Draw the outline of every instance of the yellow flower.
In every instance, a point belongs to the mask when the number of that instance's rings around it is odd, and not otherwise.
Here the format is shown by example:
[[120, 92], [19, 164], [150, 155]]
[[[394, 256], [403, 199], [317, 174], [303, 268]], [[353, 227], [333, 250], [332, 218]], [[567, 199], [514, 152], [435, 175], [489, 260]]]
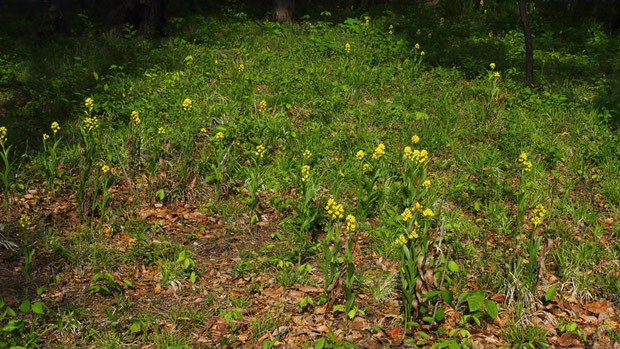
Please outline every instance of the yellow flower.
[[484, 0], [480, 0], [480, 6], [484, 6]]
[[185, 98], [182, 104], [182, 106], [185, 111], [189, 111], [192, 107], [192, 103], [191, 99], [187, 98]]
[[410, 233], [408, 237], [410, 240], [412, 239], [416, 239], [420, 236], [417, 234], [418, 233], [414, 231]]
[[259, 110], [262, 110], [267, 107], [267, 104], [265, 100], [261, 100], [259, 104]]
[[312, 156], [312, 152], [310, 150], [306, 149], [303, 153], [303, 158], [304, 156], [307, 160], [308, 159]]
[[533, 214], [536, 215], [537, 215], [541, 218], [542, 218], [546, 215], [547, 211], [545, 207], [541, 204], [538, 204], [533, 210]]
[[392, 35], [393, 33], [393, 25], [390, 25], [389, 28], [389, 34]]
[[350, 53], [351, 49], [351, 45], [348, 43], [345, 44], [345, 49], [346, 53]]
[[108, 165], [103, 164], [101, 167], [101, 172], [102, 170], [103, 174], [107, 174], [105, 173], [109, 172], [110, 168]]
[[499, 72], [495, 72], [494, 75], [495, 78], [500, 78], [501, 76]]
[[309, 176], [310, 168], [310, 166], [308, 165], [303, 165], [301, 169], [301, 173], [302, 179], [301, 177], [302, 182], [306, 182]]
[[42, 137], [44, 142], [45, 141], [48, 139], [49, 139], [49, 135], [44, 133]]
[[355, 231], [356, 227], [356, 218], [352, 215], [347, 215], [346, 220], [346, 227], [348, 231]]
[[261, 144], [262, 145], [257, 145], [256, 148], [255, 155], [260, 157], [262, 158], [264, 154], [265, 150], [265, 147]]
[[165, 128], [163, 127], [159, 127], [158, 130], [158, 134], [165, 134], [166, 132]]
[[536, 217], [531, 218], [531, 220], [532, 224], [536, 227], [542, 223], [542, 220], [538, 217], [534, 216]]
[[135, 125], [140, 125], [141, 123], [141, 119], [139, 117], [139, 113], [136, 111], [132, 111], [131, 115], [131, 119], [132, 119]]
[[31, 220], [29, 216], [28, 215], [24, 213], [25, 214], [22, 214], [19, 220], [19, 224], [24, 228], [26, 228], [31, 225]]
[[85, 103], [84, 104], [88, 111], [92, 111], [92, 110], [94, 106], [94, 100], [91, 98], [89, 97], [85, 99]]
[[420, 47], [419, 43], [416, 43], [414, 47], [415, 47], [415, 49], [419, 50], [420, 48]]
[[243, 71], [245, 68], [244, 64], [242, 63], [241, 63], [238, 68], [239, 71]]
[[430, 187], [431, 183], [431, 181], [430, 180], [426, 180], [422, 182], [422, 186], [425, 188], [426, 188]]
[[99, 119], [95, 116], [91, 117], [86, 117], [83, 121], [83, 126], [87, 131], [91, 131], [99, 127]]
[[4, 142], [6, 139], [7, 132], [7, 128], [4, 126], [0, 126], [0, 143], [4, 143]]
[[399, 237], [399, 241], [403, 243], [404, 244], [408, 243], [407, 242], [407, 238], [403, 235], [401, 234]]
[[440, 25], [443, 25], [445, 20], [444, 17], [441, 17], [440, 20]]
[[344, 172], [340, 170], [338, 174], [342, 177], [345, 177], [345, 173]]
[[51, 124], [51, 128], [54, 134], [55, 134], [60, 130], [60, 126], [59, 126], [58, 122], [55, 121]]
[[413, 135], [411, 138], [411, 142], [414, 144], [416, 144], [420, 141], [420, 137], [417, 135]]
[[491, 70], [494, 70], [496, 66], [495, 63], [491, 62], [489, 66], [490, 66]]
[[525, 153], [521, 153], [518, 159], [519, 162], [523, 162], [527, 160], [528, 158], [527, 154]]
[[215, 140], [220, 140], [224, 138], [224, 136], [223, 132], [217, 132], [215, 138], [217, 139]]
[[412, 205], [412, 209], [415, 211], [419, 210], [423, 207], [422, 206], [419, 202], [416, 202], [416, 203]]
[[419, 35], [421, 34], [421, 29], [417, 29], [416, 34]]
[[343, 215], [344, 209], [342, 204], [338, 204], [333, 198], [330, 198], [327, 203], [326, 207], [325, 208], [328, 214], [331, 215], [332, 219], [341, 219], [345, 216]]
[[201, 128], [200, 132], [202, 133], [206, 133], [204, 134], [208, 133], [207, 129], [203, 127], [204, 128]]
[[363, 150], [359, 150], [356, 154], [356, 159], [359, 160], [363, 160], [364, 156], [365, 156], [365, 152]]
[[411, 210], [408, 208], [406, 208], [401, 215], [402, 219], [406, 222], [407, 221], [413, 217], [412, 214]]
[[372, 157], [374, 159], [380, 159], [385, 153], [385, 145], [382, 143], [380, 143], [375, 149], [375, 150]]
[[366, 163], [362, 166], [362, 170], [365, 171], [367, 171], [370, 167], [371, 166], [367, 163]]
[[426, 55], [425, 54], [425, 51], [421, 51], [420, 54], [422, 56]]
[[527, 172], [530, 172], [532, 167], [532, 163], [528, 161], [525, 161], [521, 164], [523, 165], [523, 169]]
[[430, 39], [432, 37], [432, 33], [430, 33], [426, 36]]
[[429, 217], [433, 217], [434, 215], [433, 211], [429, 208], [428, 208], [423, 211], [423, 216], [427, 217], [427, 216]]

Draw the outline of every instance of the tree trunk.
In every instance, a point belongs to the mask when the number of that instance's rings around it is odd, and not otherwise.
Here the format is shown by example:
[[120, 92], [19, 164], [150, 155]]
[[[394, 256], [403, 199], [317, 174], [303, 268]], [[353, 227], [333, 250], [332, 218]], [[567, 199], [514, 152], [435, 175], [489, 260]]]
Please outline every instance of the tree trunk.
[[273, 0], [274, 12], [274, 19], [279, 22], [289, 22], [293, 21], [293, 16], [294, 0]]
[[525, 41], [526, 67], [526, 80], [528, 85], [534, 85], [533, 68], [533, 46], [532, 35], [527, 15], [527, 11], [526, 0], [519, 0], [518, 2], [521, 21], [524, 33]]

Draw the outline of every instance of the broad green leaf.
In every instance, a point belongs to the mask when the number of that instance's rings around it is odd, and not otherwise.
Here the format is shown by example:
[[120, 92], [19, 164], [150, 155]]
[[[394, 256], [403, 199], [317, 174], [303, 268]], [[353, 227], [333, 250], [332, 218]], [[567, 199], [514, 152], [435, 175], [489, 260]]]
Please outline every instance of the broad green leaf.
[[132, 333], [137, 333], [141, 331], [141, 324], [138, 322], [134, 322], [130, 327], [131, 334]]
[[557, 289], [557, 284], [553, 284], [553, 285], [549, 287], [545, 294], [545, 300], [548, 301], [552, 300], [555, 297]]
[[492, 318], [496, 318], [498, 314], [499, 309], [498, 304], [491, 300], [484, 300], [485, 307], [487, 312]]
[[31, 308], [31, 304], [29, 300], [27, 299], [25, 299], [21, 304], [19, 308], [22, 313], [27, 313]]
[[458, 272], [459, 268], [456, 262], [455, 262], [451, 260], [448, 263], [448, 270], [452, 272]]
[[42, 302], [36, 302], [32, 304], [32, 311], [37, 314], [41, 314], [40, 315], [44, 314], [44, 306]]
[[484, 295], [482, 291], [481, 290], [472, 291], [467, 300], [469, 309], [470, 312], [474, 312], [482, 308], [482, 306], [484, 302]]

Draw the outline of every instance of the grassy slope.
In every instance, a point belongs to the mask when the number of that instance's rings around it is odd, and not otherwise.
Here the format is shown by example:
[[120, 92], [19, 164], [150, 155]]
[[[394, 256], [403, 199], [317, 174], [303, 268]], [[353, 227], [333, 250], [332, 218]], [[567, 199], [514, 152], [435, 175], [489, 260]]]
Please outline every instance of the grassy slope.
[[[467, 37], [461, 23], [429, 17], [428, 23], [397, 27], [393, 36], [386, 29], [395, 18], [374, 18], [370, 27], [356, 22], [338, 26], [320, 22], [287, 26], [261, 22], [187, 18], [169, 38], [157, 42], [109, 35], [49, 43], [47, 54], [27, 68], [15, 62], [24, 51], [16, 46], [4, 65], [12, 68], [14, 79], [3, 90], [3, 108], [12, 120], [44, 115], [40, 130], [18, 121], [9, 124], [9, 141], [13, 141], [18, 127], [37, 140], [52, 119], [61, 121], [63, 184], [55, 198], [48, 201], [38, 178], [44, 154], [34, 153], [32, 165], [19, 174], [18, 205], [13, 205], [3, 236], [18, 236], [17, 218], [24, 211], [33, 216], [40, 237], [34, 271], [36, 284], [43, 284], [51, 272], [59, 276], [42, 298], [55, 310], [40, 320], [36, 330], [49, 329], [42, 342], [68, 345], [134, 343], [210, 345], [237, 334], [235, 346], [247, 346], [284, 325], [288, 331], [277, 335], [285, 343], [306, 343], [325, 335], [324, 324], [352, 342], [396, 343], [391, 336], [369, 326], [380, 325], [387, 331], [399, 323], [389, 317], [401, 314], [391, 276], [398, 267], [393, 234], [386, 228], [391, 212], [401, 212], [398, 185], [402, 149], [416, 133], [432, 158], [427, 168], [433, 183], [425, 205], [439, 209], [446, 218], [454, 258], [461, 267], [451, 286], [455, 291], [483, 288], [489, 295], [519, 292], [520, 277], [510, 272], [524, 236], [514, 233], [515, 196], [519, 154], [526, 151], [532, 160], [526, 208], [542, 203], [550, 210], [541, 230], [550, 246], [540, 292], [554, 282], [562, 286], [564, 297], [589, 302], [597, 298], [618, 302], [618, 205], [620, 201], [618, 140], [596, 103], [605, 82], [585, 76], [617, 73], [604, 53], [575, 55], [571, 46], [538, 45], [546, 91], [529, 91], [520, 85], [520, 38], [514, 30], [485, 36], [486, 26]], [[358, 305], [367, 311], [361, 331], [346, 327], [339, 314], [322, 315], [318, 288], [322, 288], [322, 274], [316, 264], [321, 255], [303, 254], [313, 272], [297, 272], [297, 266], [278, 266], [278, 261], [298, 262], [290, 225], [278, 223], [292, 217], [305, 148], [313, 151], [311, 176], [321, 189], [316, 203], [322, 205], [331, 194], [345, 203], [347, 211], [355, 210], [356, 151], [363, 149], [369, 156], [380, 141], [386, 145], [388, 169], [381, 183], [386, 198], [360, 225], [354, 252], [360, 273]], [[76, 223], [73, 178], [78, 178], [78, 117], [84, 97], [93, 96], [101, 121], [99, 157], [117, 169], [111, 202], [112, 212], [101, 233]], [[135, 177], [138, 194], [129, 192], [112, 143], [125, 154], [130, 112], [140, 111], [143, 161], [163, 157], [154, 173]], [[462, 325], [456, 312], [447, 317], [446, 328], [465, 327], [495, 340], [518, 342], [520, 312], [508, 299], [499, 322]], [[267, 146], [260, 170], [265, 190], [260, 195], [261, 228], [248, 234], [247, 173], [256, 144]], [[116, 296], [93, 295], [87, 290], [92, 276], [104, 269], [119, 279], [130, 279], [136, 287]], [[204, 181], [217, 153], [231, 146], [227, 169], [228, 196], [214, 203], [212, 182]], [[615, 334], [605, 324], [554, 313], [559, 323], [547, 338], [553, 343], [559, 337], [561, 321], [577, 321], [590, 340], [605, 343]], [[190, 249], [200, 275], [194, 286], [176, 262], [180, 251]], [[617, 40], [593, 31], [589, 50], [618, 47]], [[298, 306], [301, 291], [316, 298], [317, 305], [301, 313]], [[3, 260], [10, 266], [19, 266], [19, 255], [3, 251]], [[16, 279], [5, 297], [13, 301], [21, 285]], [[488, 63], [496, 62], [501, 79], [491, 77]], [[191, 113], [180, 108], [185, 97], [194, 101]], [[49, 75], [56, 76], [59, 82], [36, 86]], [[129, 327], [139, 322], [142, 332], [131, 335]], [[426, 52], [419, 66], [415, 63], [420, 57], [415, 42]], [[315, 331], [308, 337], [296, 334], [298, 329]], [[500, 92], [490, 100], [494, 80]], [[220, 131], [226, 135], [220, 143], [213, 136]], [[549, 28], [547, 42], [553, 42], [555, 33]], [[267, 112], [256, 110], [264, 98]], [[283, 240], [271, 240], [271, 233], [280, 233]], [[161, 188], [166, 198], [155, 198]], [[186, 143], [193, 146], [183, 156]]]

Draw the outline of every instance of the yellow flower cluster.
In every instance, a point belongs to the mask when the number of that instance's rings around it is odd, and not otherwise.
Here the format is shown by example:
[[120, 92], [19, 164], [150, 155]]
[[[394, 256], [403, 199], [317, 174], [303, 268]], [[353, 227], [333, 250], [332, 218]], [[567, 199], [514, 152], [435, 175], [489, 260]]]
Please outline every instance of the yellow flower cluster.
[[425, 188], [427, 188], [431, 186], [431, 181], [429, 180], [425, 180], [422, 182], [422, 186]]
[[4, 126], [0, 126], [0, 143], [4, 143], [6, 140], [7, 132], [7, 128]]
[[413, 216], [411, 210], [408, 208], [406, 208], [401, 215], [402, 219], [406, 222], [411, 219], [413, 218]]
[[495, 78], [500, 78], [501, 76], [499, 72], [495, 72], [494, 75]]
[[259, 110], [264, 110], [267, 106], [267, 102], [265, 100], [261, 100], [259, 104]]
[[346, 226], [347, 230], [351, 232], [356, 230], [356, 218], [352, 215], [347, 215], [346, 220]]
[[411, 138], [411, 142], [414, 144], [415, 144], [419, 143], [420, 139], [421, 138], [417, 135], [413, 135]]
[[346, 43], [345, 46], [345, 50], [347, 54], [350, 53], [351, 49], [351, 45], [348, 43]]
[[373, 159], [380, 159], [385, 153], [385, 145], [382, 143], [380, 143], [375, 149], [375, 150], [372, 156]]
[[88, 112], [92, 111], [94, 106], [94, 100], [91, 98], [89, 97], [85, 99], [84, 106], [87, 108]]
[[359, 150], [356, 154], [356, 159], [358, 160], [362, 160], [365, 156], [365, 152], [363, 150]]
[[419, 50], [420, 48], [420, 44], [418, 43], [416, 43], [414, 47], [415, 47], [416, 50]]
[[102, 164], [100, 168], [101, 168], [102, 173], [105, 174], [110, 171], [110, 167], [108, 165], [104, 164]]
[[158, 130], [158, 134], [164, 134], [166, 133], [166, 129], [163, 127], [159, 127]]
[[139, 113], [136, 111], [132, 111], [131, 116], [131, 118], [135, 125], [140, 125], [141, 123], [141, 119], [139, 117]]
[[51, 128], [52, 130], [55, 135], [58, 131], [59, 131], [61, 127], [60, 127], [58, 122], [54, 121], [53, 123], [52, 121]]
[[265, 148], [262, 144], [261, 145], [257, 145], [256, 148], [255, 155], [260, 157], [262, 158], [264, 156]]
[[533, 217], [531, 218], [531, 222], [533, 223], [535, 227], [541, 224], [542, 220], [545, 216], [547, 212], [546, 208], [541, 204], [538, 204], [532, 211]]
[[412, 231], [408, 236], [406, 236], [403, 234], [402, 234], [397, 238], [395, 242], [398, 243], [406, 244], [409, 240], [417, 239], [419, 236], [416, 231]]
[[494, 70], [496, 67], [495, 63], [491, 62], [489, 66], [490, 66], [491, 70]]
[[312, 152], [310, 150], [306, 149], [303, 153], [303, 158], [304, 156], [307, 160], [308, 159], [312, 156]]
[[42, 135], [43, 142], [44, 141], [45, 141], [49, 139], [49, 135], [45, 133]]
[[185, 98], [182, 104], [183, 110], [188, 111], [192, 108], [192, 103], [191, 99], [187, 98]]
[[25, 214], [22, 214], [19, 220], [19, 224], [24, 228], [26, 228], [31, 225], [31, 220], [29, 216], [28, 215], [24, 213]]
[[84, 127], [87, 131], [91, 131], [99, 127], [99, 119], [95, 116], [91, 117], [86, 117], [83, 121]]
[[412, 205], [412, 210], [414, 211], [421, 210], [422, 206], [419, 202], [417, 202]]
[[425, 54], [425, 51], [421, 51], [420, 54], [422, 56], [426, 55]]
[[207, 134], [208, 133], [207, 129], [203, 127], [203, 128], [200, 129], [200, 132], [204, 134]]
[[389, 34], [392, 35], [393, 35], [393, 25], [390, 25], [389, 28]]
[[224, 138], [224, 136], [223, 132], [217, 132], [215, 138], [217, 139], [215, 140], [220, 140]]
[[341, 219], [345, 216], [343, 215], [344, 209], [342, 204], [338, 204], [333, 198], [329, 198], [327, 204], [325, 208], [328, 214], [331, 215], [332, 219]]
[[518, 161], [518, 162], [522, 164], [524, 170], [527, 172], [531, 171], [532, 165], [532, 163], [526, 160], [528, 159], [528, 158], [526, 153], [523, 153], [519, 156]]
[[428, 158], [428, 154], [427, 150], [412, 150], [412, 148], [408, 146], [407, 145], [404, 149], [404, 153], [403, 157], [408, 160], [411, 161], [416, 161], [421, 164], [421, 163], [425, 162]]
[[426, 209], [422, 212], [423, 216], [428, 217], [433, 217], [434, 215], [433, 211], [429, 208]]
[[309, 176], [310, 168], [310, 166], [308, 165], [303, 165], [301, 169], [301, 178], [302, 182], [306, 182]]
[[370, 167], [371, 166], [367, 163], [366, 163], [362, 166], [362, 170], [365, 171], [367, 171]]
[[238, 69], [240, 72], [244, 70], [245, 68], [244, 64], [242, 63], [241, 63], [238, 68]]

